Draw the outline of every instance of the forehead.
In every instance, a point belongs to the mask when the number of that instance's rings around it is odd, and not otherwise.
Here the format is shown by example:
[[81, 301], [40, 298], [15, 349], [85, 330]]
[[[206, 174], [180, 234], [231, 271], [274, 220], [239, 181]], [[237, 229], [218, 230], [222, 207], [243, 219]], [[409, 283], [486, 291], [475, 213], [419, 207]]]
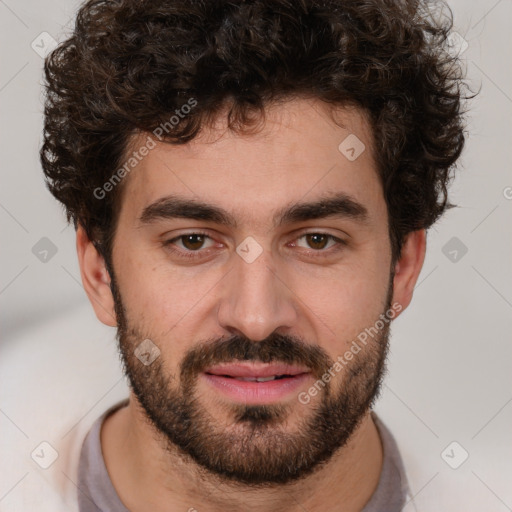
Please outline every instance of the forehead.
[[[256, 133], [239, 134], [228, 129], [226, 115], [219, 115], [212, 126], [205, 126], [196, 138], [184, 145], [175, 145], [161, 142], [151, 133], [140, 134], [131, 140], [127, 158], [134, 152], [140, 153], [137, 163], [125, 179], [121, 209], [121, 217], [125, 216], [131, 222], [135, 222], [147, 206], [169, 196], [179, 196], [219, 205], [236, 214], [240, 221], [271, 225], [275, 220], [275, 212], [291, 202], [310, 201], [317, 197], [343, 192], [368, 206], [371, 215], [376, 214], [383, 200], [381, 188], [373, 155], [373, 139], [369, 123], [363, 111], [355, 108], [339, 108], [333, 113], [325, 103], [313, 100], [297, 99], [267, 108], [264, 120]], [[152, 148], [140, 159], [141, 147], [148, 145], [148, 136], [152, 139]]]

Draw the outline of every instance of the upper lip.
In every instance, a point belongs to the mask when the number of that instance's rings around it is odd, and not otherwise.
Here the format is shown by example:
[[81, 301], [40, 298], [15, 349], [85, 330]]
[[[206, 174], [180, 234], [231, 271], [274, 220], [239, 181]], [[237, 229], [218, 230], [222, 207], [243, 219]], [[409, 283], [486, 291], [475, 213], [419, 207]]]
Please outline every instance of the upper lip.
[[239, 363], [222, 364], [205, 369], [205, 373], [217, 375], [227, 375], [231, 377], [253, 378], [285, 375], [289, 375], [293, 376], [305, 373], [309, 373], [308, 369], [303, 367], [284, 364], [248, 363], [239, 362]]

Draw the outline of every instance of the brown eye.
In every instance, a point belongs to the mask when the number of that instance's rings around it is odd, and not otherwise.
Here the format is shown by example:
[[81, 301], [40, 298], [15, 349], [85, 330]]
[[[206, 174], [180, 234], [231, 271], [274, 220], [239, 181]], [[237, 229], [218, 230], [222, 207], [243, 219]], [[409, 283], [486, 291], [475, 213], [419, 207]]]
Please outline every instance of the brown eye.
[[201, 249], [204, 242], [205, 236], [198, 234], [191, 234], [187, 235], [183, 235], [178, 238], [182, 240], [182, 244], [186, 249], [195, 251], [196, 250]]
[[318, 232], [310, 232], [299, 235], [291, 245], [293, 247], [300, 247], [299, 253], [305, 254], [313, 258], [331, 257], [337, 254], [344, 249], [349, 244], [345, 241], [328, 233]]
[[205, 246], [205, 242], [209, 239], [212, 243], [214, 242], [208, 234], [199, 232], [197, 233], [186, 233], [164, 242], [163, 245], [171, 252], [179, 257], [188, 258], [190, 259], [204, 257], [208, 251], [213, 245]]
[[318, 233], [314, 233], [312, 234], [308, 234], [304, 235], [310, 247], [316, 250], [320, 250], [325, 248], [327, 244], [329, 239], [329, 235], [322, 234]]

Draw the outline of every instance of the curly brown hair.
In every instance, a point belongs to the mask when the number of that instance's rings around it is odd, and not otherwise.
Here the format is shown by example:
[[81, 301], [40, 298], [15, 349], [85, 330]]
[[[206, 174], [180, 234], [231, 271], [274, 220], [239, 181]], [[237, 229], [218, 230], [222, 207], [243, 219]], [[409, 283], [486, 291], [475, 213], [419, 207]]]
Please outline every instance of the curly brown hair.
[[[44, 141], [40, 155], [49, 190], [66, 208], [67, 220], [83, 227], [109, 264], [123, 187], [117, 187], [100, 200], [95, 193], [122, 163], [132, 134], [153, 131], [192, 97], [198, 104], [163, 137], [167, 143], [182, 144], [192, 139], [227, 106], [228, 126], [239, 133], [250, 129], [271, 102], [303, 95], [316, 98], [334, 106], [357, 106], [367, 112], [374, 138], [374, 154], [390, 218], [389, 229], [393, 262], [399, 257], [405, 236], [412, 231], [429, 228], [451, 204], [447, 201], [447, 189], [455, 163], [465, 144], [462, 101], [463, 74], [459, 58], [450, 52], [448, 37], [453, 26], [453, 13], [443, 1], [436, 4], [421, 0], [89, 0], [79, 9], [73, 34], [49, 55], [45, 62], [46, 91]], [[436, 20], [433, 8], [442, 5], [445, 15]]]

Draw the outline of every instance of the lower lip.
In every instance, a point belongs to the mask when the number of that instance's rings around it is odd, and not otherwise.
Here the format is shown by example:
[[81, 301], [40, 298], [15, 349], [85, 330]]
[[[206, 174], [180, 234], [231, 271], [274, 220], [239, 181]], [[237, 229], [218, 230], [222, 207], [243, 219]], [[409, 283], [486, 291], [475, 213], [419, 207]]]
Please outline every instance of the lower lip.
[[272, 402], [280, 400], [297, 391], [310, 377], [310, 373], [305, 373], [290, 377], [265, 382], [243, 381], [232, 378], [203, 373], [202, 376], [208, 384], [212, 386], [226, 396], [233, 400], [246, 403], [256, 404], [260, 404]]

